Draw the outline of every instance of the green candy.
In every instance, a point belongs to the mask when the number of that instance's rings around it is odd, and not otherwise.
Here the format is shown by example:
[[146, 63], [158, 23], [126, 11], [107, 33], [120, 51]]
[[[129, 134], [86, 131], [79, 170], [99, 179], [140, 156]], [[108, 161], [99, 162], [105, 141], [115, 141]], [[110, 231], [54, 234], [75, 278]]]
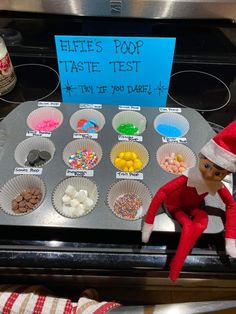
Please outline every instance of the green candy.
[[139, 130], [134, 124], [130, 123], [126, 123], [128, 124], [123, 124], [119, 125], [119, 127], [117, 129], [118, 132], [123, 134], [126, 135], [134, 135], [139, 133]]

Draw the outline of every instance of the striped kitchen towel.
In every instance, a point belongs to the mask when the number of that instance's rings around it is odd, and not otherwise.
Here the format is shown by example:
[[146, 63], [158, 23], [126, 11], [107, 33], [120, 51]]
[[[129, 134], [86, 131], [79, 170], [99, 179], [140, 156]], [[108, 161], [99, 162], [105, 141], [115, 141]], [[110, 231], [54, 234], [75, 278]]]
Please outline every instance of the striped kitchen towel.
[[98, 302], [94, 300], [89, 299], [85, 297], [81, 297], [77, 302], [73, 302], [69, 299], [59, 298], [53, 296], [50, 292], [45, 290], [42, 286], [11, 285], [0, 285], [0, 314], [102, 314], [107, 313], [111, 310], [120, 306], [120, 304], [115, 302]]

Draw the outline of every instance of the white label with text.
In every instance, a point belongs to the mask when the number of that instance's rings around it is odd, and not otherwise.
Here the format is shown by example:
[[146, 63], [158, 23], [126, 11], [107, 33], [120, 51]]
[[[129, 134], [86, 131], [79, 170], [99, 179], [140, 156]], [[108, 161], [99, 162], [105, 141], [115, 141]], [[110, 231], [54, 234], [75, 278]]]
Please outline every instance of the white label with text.
[[48, 137], [46, 138], [51, 137], [52, 133], [51, 132], [47, 132], [33, 131], [27, 131], [26, 136], [30, 137], [35, 136], [46, 137]]
[[162, 142], [165, 143], [187, 143], [187, 139], [184, 137], [178, 138], [174, 138], [162, 137]]
[[44, 101], [40, 102], [42, 101], [38, 102], [38, 106], [41, 107], [60, 107], [61, 103], [62, 102], [42, 102]]
[[160, 107], [159, 110], [161, 112], [175, 112], [173, 113], [177, 112], [180, 113], [182, 111], [181, 108], [172, 108]]
[[66, 174], [66, 176], [72, 176], [87, 177], [93, 177], [94, 175], [94, 171], [92, 170], [83, 170], [71, 169], [67, 169]]
[[119, 179], [136, 179], [143, 180], [143, 173], [137, 172], [116, 172], [116, 178]]
[[81, 104], [78, 106], [82, 109], [86, 108], [87, 110], [87, 108], [98, 109], [102, 109], [102, 104]]
[[97, 139], [98, 137], [98, 133], [74, 133], [73, 136], [73, 138], [78, 139], [84, 139], [82, 138], [88, 139], [86, 138], [91, 139]]
[[143, 141], [143, 137], [141, 136], [123, 135], [119, 135], [118, 138], [119, 141], [132, 141], [141, 142]]
[[119, 110], [127, 110], [140, 111], [141, 110], [140, 106], [132, 106], [124, 105], [120, 105], [119, 108]]
[[23, 168], [19, 167], [14, 169], [14, 174], [30, 174], [41, 175], [42, 173], [42, 168], [27, 167]]

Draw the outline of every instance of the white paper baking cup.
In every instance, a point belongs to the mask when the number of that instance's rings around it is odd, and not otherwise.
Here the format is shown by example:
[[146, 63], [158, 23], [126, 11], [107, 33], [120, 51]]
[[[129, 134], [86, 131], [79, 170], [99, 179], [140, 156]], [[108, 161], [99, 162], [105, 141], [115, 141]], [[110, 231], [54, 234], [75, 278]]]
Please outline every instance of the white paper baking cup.
[[137, 158], [141, 160], [143, 166], [142, 167], [139, 171], [141, 171], [148, 163], [149, 159], [149, 155], [147, 150], [142, 144], [135, 142], [130, 141], [128, 142], [120, 142], [113, 146], [113, 147], [110, 154], [110, 159], [113, 165], [118, 169], [122, 171], [122, 169], [117, 168], [115, 165], [115, 160], [118, 156], [120, 152], [130, 152], [128, 151], [134, 152], [137, 154]]
[[[187, 119], [183, 116], [179, 114], [175, 113], [161, 113], [155, 118], [154, 123], [154, 128], [160, 135], [168, 137], [181, 137], [185, 135], [186, 135], [189, 130], [189, 123]], [[169, 127], [174, 127], [178, 129], [180, 131], [180, 135], [178, 136], [171, 136], [168, 134], [164, 134], [164, 132], [162, 133], [158, 130], [157, 129], [159, 125], [164, 125], [162, 124], [171, 126]]]
[[139, 131], [136, 135], [142, 134], [145, 131], [146, 127], [146, 117], [141, 114], [137, 112], [131, 111], [121, 111], [114, 116], [112, 121], [112, 125], [115, 131], [120, 134], [124, 134], [117, 130], [120, 125], [122, 124], [126, 124], [130, 123], [132, 124], [139, 129]]
[[[181, 154], [183, 156], [185, 164], [187, 169], [191, 168], [195, 166], [197, 161], [196, 156], [192, 150], [188, 147], [185, 145], [177, 143], [168, 143], [161, 146], [160, 146], [156, 153], [156, 158], [159, 165], [161, 166], [161, 162], [164, 158], [169, 156], [173, 153], [177, 154]], [[161, 168], [164, 170], [171, 173], [175, 174], [175, 173], [165, 170], [167, 169]]]
[[37, 126], [44, 120], [50, 120], [50, 119], [54, 120], [59, 123], [58, 124], [52, 131], [59, 127], [62, 124], [63, 120], [63, 115], [61, 111], [55, 108], [49, 107], [42, 107], [35, 110], [30, 113], [27, 119], [27, 124], [30, 129], [35, 130], [36, 130]]
[[[108, 192], [107, 199], [108, 205], [114, 214], [118, 217], [125, 220], [136, 220], [142, 218], [146, 213], [148, 209], [151, 202], [152, 198], [151, 194], [148, 188], [142, 182], [134, 180], [121, 180], [111, 186]], [[135, 218], [130, 218], [124, 217], [115, 212], [114, 209], [115, 202], [117, 198], [123, 195], [128, 193], [132, 193], [133, 192], [134, 193], [142, 199], [143, 204], [142, 205], [142, 209], [138, 210], [137, 214]]]
[[103, 114], [97, 110], [93, 109], [83, 109], [77, 111], [71, 116], [70, 120], [70, 124], [71, 128], [77, 132], [77, 124], [79, 120], [84, 119], [89, 120], [93, 120], [97, 123], [98, 127], [98, 131], [97, 132], [101, 131], [105, 124], [105, 118]]
[[[71, 177], [66, 179], [65, 179], [58, 184], [54, 190], [52, 196], [52, 203], [55, 210], [61, 215], [68, 218], [78, 218], [86, 215], [90, 213], [95, 207], [97, 203], [99, 195], [97, 185], [92, 181], [90, 179], [78, 177]], [[91, 208], [82, 215], [75, 216], [71, 216], [65, 213], [62, 209], [63, 205], [62, 198], [64, 196], [66, 188], [69, 186], [67, 185], [72, 185], [77, 191], [82, 190], [87, 190], [88, 192], [88, 197], [92, 199], [94, 204]]]
[[[14, 177], [7, 182], [5, 184], [1, 189], [0, 192], [0, 208], [6, 213], [10, 215], [18, 216], [21, 215], [26, 215], [30, 213], [40, 206], [45, 198], [46, 190], [45, 184], [43, 182], [39, 177], [32, 175], [22, 175]], [[42, 196], [42, 197], [39, 203], [30, 211], [26, 213], [16, 213], [12, 210], [12, 206], [11, 202], [21, 193], [28, 188], [37, 188], [41, 190]]]
[[56, 150], [54, 145], [51, 140], [50, 140], [46, 138], [36, 137], [32, 137], [23, 141], [17, 145], [14, 156], [16, 161], [20, 166], [24, 167], [29, 153], [32, 150], [46, 151], [51, 154], [51, 158], [42, 165], [43, 166], [47, 164], [52, 160]]
[[98, 159], [97, 158], [97, 162], [93, 167], [89, 168], [91, 169], [98, 165], [101, 160], [102, 156], [102, 149], [100, 145], [101, 144], [99, 144], [93, 140], [87, 139], [78, 139], [68, 143], [64, 149], [63, 154], [63, 159], [66, 165], [67, 164], [71, 169], [71, 165], [69, 163], [69, 158], [72, 154], [76, 153], [77, 150], [89, 150], [93, 151], [96, 155]]

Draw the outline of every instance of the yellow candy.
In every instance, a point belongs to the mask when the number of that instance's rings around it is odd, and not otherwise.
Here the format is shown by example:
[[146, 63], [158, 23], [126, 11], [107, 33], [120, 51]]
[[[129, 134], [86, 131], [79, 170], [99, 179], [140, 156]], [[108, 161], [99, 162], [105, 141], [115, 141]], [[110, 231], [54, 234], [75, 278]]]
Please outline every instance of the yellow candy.
[[134, 172], [134, 167], [129, 167], [129, 172]]
[[141, 169], [143, 164], [142, 164], [141, 160], [137, 159], [135, 159], [134, 164], [135, 165], [133, 165], [135, 170], [137, 170]]
[[137, 158], [137, 154], [134, 152], [132, 152], [132, 160], [138, 159]]
[[124, 158], [125, 152], [120, 152], [118, 157], [122, 159]]
[[132, 152], [125, 152], [124, 157], [125, 160], [128, 161], [132, 159]]
[[115, 166], [118, 167], [119, 167], [120, 161], [123, 159], [117, 158], [116, 158], [114, 162]]
[[129, 171], [129, 168], [128, 167], [124, 167], [124, 169], [123, 170], [127, 172]]
[[126, 165], [128, 168], [133, 167], [133, 162], [134, 161], [130, 160], [126, 162]]
[[179, 162], [185, 161], [184, 160], [184, 159], [182, 155], [180, 154], [176, 154], [176, 155], [175, 159]]
[[115, 166], [118, 168], [123, 170], [124, 169], [126, 165], [126, 161], [122, 159], [118, 158], [116, 158], [115, 161]]

